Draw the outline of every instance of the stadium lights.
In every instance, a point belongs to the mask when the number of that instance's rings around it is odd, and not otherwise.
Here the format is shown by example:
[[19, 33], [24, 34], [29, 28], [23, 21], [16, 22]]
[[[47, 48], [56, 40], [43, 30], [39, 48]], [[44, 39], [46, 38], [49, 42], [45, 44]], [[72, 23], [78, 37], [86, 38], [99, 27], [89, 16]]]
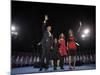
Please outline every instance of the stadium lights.
[[83, 39], [89, 36], [89, 34], [90, 30], [88, 29], [84, 29], [82, 35], [81, 36]]
[[88, 34], [89, 33], [89, 29], [85, 29], [84, 32], [84, 34]]
[[82, 33], [81, 37], [84, 38], [87, 36], [83, 34]]
[[16, 26], [12, 25], [11, 28], [11, 33], [12, 35], [16, 35], [17, 37], [18, 34]]

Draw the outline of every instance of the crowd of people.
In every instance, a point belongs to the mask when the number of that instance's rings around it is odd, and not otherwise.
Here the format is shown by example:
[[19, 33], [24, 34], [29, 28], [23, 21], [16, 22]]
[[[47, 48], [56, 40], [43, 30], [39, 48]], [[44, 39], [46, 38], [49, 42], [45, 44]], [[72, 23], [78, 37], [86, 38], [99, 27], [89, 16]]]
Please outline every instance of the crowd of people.
[[[35, 54], [34, 56], [32, 52], [15, 52], [12, 56], [11, 60], [12, 68], [21, 67], [27, 66], [25, 67], [29, 66], [33, 66], [35, 68], [39, 68], [40, 67], [39, 62], [40, 64], [40, 58], [41, 58], [40, 54], [36, 55]], [[89, 53], [85, 52], [87, 53], [78, 53], [78, 52], [77, 50], [76, 61], [76, 66], [80, 66], [88, 64], [95, 64], [95, 54], [90, 52]], [[55, 59], [56, 60], [55, 64], [53, 64], [54, 62], [53, 56], [54, 58], [55, 56], [53, 53], [55, 52], [52, 52], [56, 50], [52, 50], [51, 53], [51, 55], [52, 53], [51, 58], [49, 62], [49, 66], [51, 67], [55, 65], [55, 67], [59, 68], [60, 64], [59, 66], [60, 62], [59, 64], [60, 60], [57, 56]], [[64, 65], [68, 65], [68, 57], [67, 55], [64, 59]], [[56, 63], [57, 61], [57, 65]]]
[[[48, 26], [46, 25], [48, 18], [49, 17], [45, 16], [45, 19], [42, 26], [43, 34], [43, 36], [41, 42], [38, 43], [39, 46], [41, 43], [42, 47], [41, 60], [40, 59], [41, 65], [40, 70], [41, 72], [43, 68], [48, 69], [49, 67], [49, 63], [51, 55], [52, 57], [54, 66], [54, 70], [58, 69], [57, 68], [57, 59], [60, 59], [59, 66], [60, 64], [60, 69], [64, 69], [63, 65], [64, 67], [64, 59], [67, 55], [68, 57], [69, 69], [75, 69], [76, 57], [77, 49], [77, 45], [75, 39], [74, 34], [72, 30], [73, 29], [69, 29], [69, 33], [67, 34], [69, 34], [67, 42], [66, 42], [64, 33], [61, 33], [59, 36], [59, 38], [53, 37], [53, 34], [51, 32], [52, 28], [49, 24]], [[44, 64], [44, 60], [46, 59], [45, 65], [42, 64]], [[52, 55], [51, 53], [52, 50]]]

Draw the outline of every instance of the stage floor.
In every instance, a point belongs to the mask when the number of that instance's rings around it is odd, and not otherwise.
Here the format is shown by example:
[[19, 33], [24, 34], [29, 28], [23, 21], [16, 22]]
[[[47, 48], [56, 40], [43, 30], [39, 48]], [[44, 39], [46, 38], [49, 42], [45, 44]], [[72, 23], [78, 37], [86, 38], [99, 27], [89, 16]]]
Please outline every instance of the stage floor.
[[[39, 68], [35, 68], [31, 66], [27, 67], [23, 67], [15, 68], [12, 69], [11, 72], [12, 75], [21, 74], [25, 74], [38, 73], [50, 72], [54, 72], [67, 71], [72, 71], [70, 70], [69, 70], [69, 66], [68, 65], [64, 65], [64, 70], [61, 70], [60, 67], [57, 67], [57, 70], [53, 70], [53, 67], [49, 67], [48, 70], [43, 69], [42, 71], [39, 71]], [[86, 70], [95, 69], [96, 67], [96, 65], [94, 64], [87, 64], [89, 65], [76, 66], [75, 70]]]

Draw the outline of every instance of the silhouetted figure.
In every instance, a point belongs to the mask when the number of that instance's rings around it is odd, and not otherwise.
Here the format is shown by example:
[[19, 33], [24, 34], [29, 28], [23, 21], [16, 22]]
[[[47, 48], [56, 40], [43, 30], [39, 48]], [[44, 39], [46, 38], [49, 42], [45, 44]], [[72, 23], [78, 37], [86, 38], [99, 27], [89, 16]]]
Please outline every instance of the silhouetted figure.
[[[47, 21], [47, 17], [45, 16], [44, 24], [42, 25], [42, 28], [43, 28], [43, 36], [41, 42], [40, 42], [42, 44], [42, 53], [41, 53], [41, 67], [40, 67], [40, 72], [43, 68], [48, 69], [49, 61], [50, 60], [50, 50], [52, 48], [52, 43], [53, 41], [52, 41], [53, 38], [51, 33], [50, 30], [51, 31], [51, 26], [48, 26], [46, 27], [46, 21]], [[46, 61], [44, 65], [44, 59], [46, 59]], [[46, 29], [45, 29], [46, 28]]]
[[58, 39], [59, 44], [59, 48], [60, 60], [60, 68], [63, 69], [65, 68], [63, 68], [64, 62], [64, 57], [66, 57], [67, 53], [67, 48], [65, 42], [65, 37], [63, 33], [61, 33], [59, 37], [59, 41]]
[[69, 36], [67, 44], [68, 48], [68, 52], [69, 60], [69, 69], [75, 69], [76, 60], [76, 56], [77, 48], [74, 35], [73, 34], [72, 30], [69, 30]]
[[52, 55], [54, 67], [54, 70], [58, 69], [57, 68], [57, 60], [59, 59], [58, 46], [58, 42], [57, 38], [55, 38], [53, 44], [53, 48]]

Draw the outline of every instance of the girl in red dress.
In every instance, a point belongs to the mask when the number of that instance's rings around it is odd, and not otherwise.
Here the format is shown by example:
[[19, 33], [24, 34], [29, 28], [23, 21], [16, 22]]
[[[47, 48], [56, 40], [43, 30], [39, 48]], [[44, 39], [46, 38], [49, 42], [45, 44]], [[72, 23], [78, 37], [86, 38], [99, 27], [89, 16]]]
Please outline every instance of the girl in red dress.
[[68, 52], [69, 60], [69, 68], [71, 69], [75, 69], [76, 57], [76, 52], [77, 48], [74, 35], [73, 34], [72, 30], [69, 30], [69, 36], [67, 44], [68, 48]]
[[63, 33], [61, 33], [59, 37], [59, 41], [58, 39], [59, 44], [59, 48], [60, 60], [60, 68], [63, 69], [65, 68], [63, 68], [64, 62], [64, 58], [67, 54], [67, 48], [65, 44], [65, 37]]

